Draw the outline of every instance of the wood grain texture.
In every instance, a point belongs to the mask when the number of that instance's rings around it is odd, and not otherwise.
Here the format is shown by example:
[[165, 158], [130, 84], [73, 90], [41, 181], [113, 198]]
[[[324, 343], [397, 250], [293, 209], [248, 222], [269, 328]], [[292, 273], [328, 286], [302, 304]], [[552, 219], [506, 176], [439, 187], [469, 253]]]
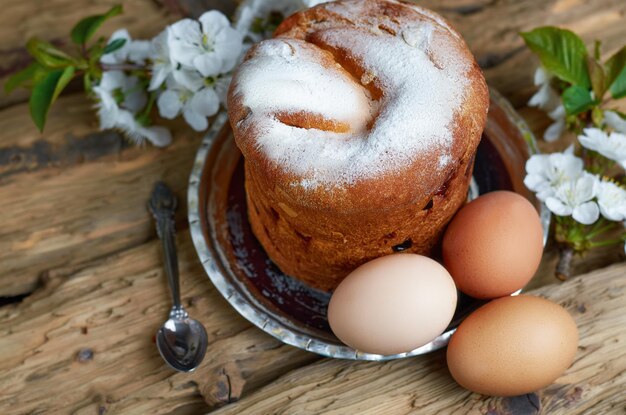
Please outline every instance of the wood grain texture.
[[208, 281], [197, 259], [188, 235], [184, 232], [179, 239], [182, 301], [190, 314], [206, 326], [210, 341], [209, 351], [201, 367], [191, 374], [178, 374], [167, 368], [158, 353], [153, 336], [168, 314], [170, 301], [162, 265], [159, 242], [155, 241], [99, 261], [76, 273], [66, 270], [50, 274], [44, 287], [18, 305], [0, 308], [0, 411], [3, 415], [33, 413], [144, 414], [196, 413], [236, 400], [243, 394], [269, 382], [285, 372], [318, 359], [316, 355], [284, 345], [252, 326], [233, 310]]
[[[129, 144], [116, 132], [100, 132], [96, 130], [90, 103], [85, 97], [74, 95], [61, 98], [53, 110], [45, 133], [42, 137], [31, 124], [26, 106], [20, 105], [4, 111], [4, 117], [0, 118], [0, 129], [5, 135], [0, 144], [0, 197], [3, 209], [0, 230], [0, 296], [14, 295], [31, 291], [45, 272], [56, 267], [80, 264], [142, 243], [155, 236], [145, 205], [153, 184], [157, 180], [165, 180], [181, 195], [185, 195], [188, 176], [201, 135], [179, 124], [172, 124], [177, 137], [173, 145], [165, 149], [148, 146], [142, 148]], [[179, 211], [180, 222], [185, 223], [186, 213], [184, 208]]]
[[613, 414], [624, 413], [626, 401], [626, 334], [623, 317], [626, 313], [626, 264], [622, 263], [557, 285], [545, 286], [531, 293], [546, 297], [564, 306], [574, 316], [580, 331], [579, 351], [572, 367], [552, 385], [538, 393], [516, 398], [490, 398], [471, 393], [458, 386], [450, 376], [445, 363], [445, 351], [440, 351], [425, 356], [383, 363], [342, 361], [326, 359], [294, 371], [238, 402], [216, 411], [214, 415], [279, 414], [374, 414], [379, 415], [426, 414], [487, 414], [491, 415], [552, 414]]
[[[244, 397], [241, 402], [227, 406], [217, 414], [316, 413], [470, 413], [494, 415], [513, 414], [609, 414], [626, 412], [624, 313], [624, 255], [621, 247], [597, 250], [575, 261], [575, 275], [618, 261], [622, 264], [538, 291], [566, 305], [580, 323], [582, 341], [576, 363], [558, 383], [538, 393], [510, 399], [489, 399], [459, 389], [448, 376], [442, 352], [410, 360], [378, 364], [327, 360], [309, 365], [320, 358], [281, 344], [240, 318], [208, 283], [186, 234], [181, 233], [180, 244], [184, 301], [192, 315], [206, 324], [212, 342], [204, 365], [194, 375], [177, 375], [165, 368], [150, 338], [167, 314], [168, 299], [157, 242], [145, 204], [154, 181], [165, 180], [183, 199], [190, 169], [201, 134], [193, 133], [183, 122], [165, 123], [173, 129], [176, 142], [168, 149], [137, 148], [112, 131], [99, 132], [92, 104], [75, 87], [53, 107], [45, 133], [40, 135], [30, 121], [24, 93], [0, 97], [0, 297], [33, 292], [20, 303], [0, 307], [0, 413], [155, 414], [198, 414]], [[589, 46], [596, 37], [603, 40], [605, 57], [623, 45], [626, 34], [626, 3], [622, 0], [424, 0], [419, 3], [439, 11], [458, 28], [484, 68], [488, 81], [510, 99], [539, 137], [550, 122], [544, 113], [524, 106], [535, 89], [531, 80], [538, 61], [523, 45], [517, 32], [550, 23], [577, 30]], [[183, 15], [199, 15], [205, 8], [228, 4], [229, 0], [48, 0], [3, 0], [0, 18], [0, 88], [8, 75], [29, 63], [23, 46], [27, 38], [36, 35], [66, 48], [69, 28], [83, 16], [101, 12], [121, 1], [126, 13], [103, 26], [103, 36], [125, 26], [134, 38], [149, 38]], [[554, 251], [548, 250], [532, 286], [537, 287], [553, 281]], [[553, 144], [539, 142], [544, 151], [564, 147], [572, 136]], [[183, 232], [187, 225], [183, 202], [176, 221]], [[618, 107], [626, 111], [626, 99]]]

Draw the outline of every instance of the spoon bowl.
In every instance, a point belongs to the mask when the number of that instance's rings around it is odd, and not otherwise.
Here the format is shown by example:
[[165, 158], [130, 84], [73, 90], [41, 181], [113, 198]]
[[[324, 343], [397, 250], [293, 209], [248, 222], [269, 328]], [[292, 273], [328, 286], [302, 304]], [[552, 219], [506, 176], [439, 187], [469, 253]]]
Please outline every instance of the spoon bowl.
[[207, 349], [208, 339], [207, 333], [203, 325], [197, 321], [188, 317], [184, 309], [174, 307], [170, 313], [170, 317], [157, 332], [156, 339], [157, 348], [163, 359], [173, 368], [178, 371], [185, 372], [191, 372], [198, 366], [203, 359]]

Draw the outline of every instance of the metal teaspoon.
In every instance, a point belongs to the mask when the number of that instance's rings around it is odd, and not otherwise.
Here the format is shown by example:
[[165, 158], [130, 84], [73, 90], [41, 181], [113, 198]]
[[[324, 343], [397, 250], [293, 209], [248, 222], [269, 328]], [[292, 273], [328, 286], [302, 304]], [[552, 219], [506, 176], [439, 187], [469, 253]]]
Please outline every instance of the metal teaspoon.
[[173, 306], [169, 314], [169, 318], [158, 331], [156, 337], [156, 343], [161, 356], [170, 367], [181, 372], [191, 372], [198, 367], [205, 355], [208, 343], [208, 339], [206, 331], [202, 324], [196, 320], [190, 318], [180, 302], [179, 275], [175, 239], [175, 226], [174, 215], [177, 205], [176, 197], [168, 187], [162, 182], [156, 182], [149, 204], [149, 210], [155, 218], [157, 233], [162, 242], [166, 272], [173, 300]]

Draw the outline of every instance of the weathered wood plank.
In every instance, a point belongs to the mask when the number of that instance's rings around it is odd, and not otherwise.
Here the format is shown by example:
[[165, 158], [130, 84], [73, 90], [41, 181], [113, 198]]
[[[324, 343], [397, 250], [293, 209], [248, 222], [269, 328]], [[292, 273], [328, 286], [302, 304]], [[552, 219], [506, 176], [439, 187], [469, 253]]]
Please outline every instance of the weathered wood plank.
[[[242, 320], [214, 290], [202, 272], [186, 235], [182, 239], [183, 294], [192, 314], [208, 325], [212, 344], [206, 363], [193, 375], [176, 375], [164, 368], [150, 338], [167, 313], [167, 298], [156, 241], [128, 250], [155, 236], [144, 205], [154, 180], [164, 179], [184, 198], [188, 173], [199, 137], [182, 124], [175, 124], [176, 142], [166, 150], [128, 146], [117, 133], [99, 132], [89, 101], [79, 95], [63, 96], [53, 110], [44, 136], [37, 133], [29, 119], [26, 104], [0, 110], [0, 296], [30, 292], [42, 279], [43, 287], [21, 304], [0, 308], [0, 413], [198, 413], [248, 394], [224, 413], [264, 413], [263, 408], [285, 413], [358, 412], [365, 406], [377, 413], [448, 413], [451, 406], [464, 413], [535, 413], [540, 400], [545, 413], [613, 413], [623, 410], [625, 380], [623, 323], [624, 303], [623, 266], [600, 271], [588, 280], [577, 280], [541, 290], [575, 311], [584, 338], [576, 365], [556, 384], [537, 395], [511, 399], [487, 399], [459, 390], [448, 376], [441, 353], [408, 361], [379, 364], [327, 361], [293, 372], [255, 394], [249, 393], [288, 371], [313, 361], [317, 357], [280, 344]], [[427, 0], [419, 3], [443, 13], [462, 33], [484, 68], [489, 83], [502, 91], [519, 109], [533, 92], [532, 75], [538, 61], [524, 48], [517, 32], [545, 24], [557, 24], [577, 30], [590, 45], [596, 37], [604, 41], [606, 55], [624, 44], [626, 3], [619, 0], [553, 0], [549, 1]], [[0, 88], [8, 74], [28, 64], [23, 44], [33, 34], [64, 45], [70, 25], [86, 15], [101, 12], [117, 2], [110, 0], [77, 3], [72, 0], [5, 0], [0, 21], [1, 39]], [[183, 14], [198, 15], [213, 1], [226, 4], [229, 0], [125, 0], [125, 15], [106, 24], [103, 35], [125, 26], [135, 38], [149, 38]], [[595, 252], [577, 263], [576, 273], [623, 259], [621, 248]], [[539, 110], [522, 108], [521, 112], [537, 134], [550, 122]], [[552, 280], [553, 252], [548, 252], [533, 286]], [[23, 101], [26, 95], [0, 96], [0, 108]], [[178, 224], [185, 227], [185, 212], [182, 208]], [[542, 149], [557, 148], [541, 142]]]
[[20, 304], [0, 308], [0, 414], [50, 413], [102, 413], [147, 414], [198, 413], [239, 398], [242, 394], [268, 383], [282, 373], [318, 359], [315, 355], [286, 346], [252, 326], [237, 314], [211, 285], [199, 264], [189, 237], [185, 232], [179, 239], [180, 262], [183, 302], [192, 316], [203, 322], [207, 329], [210, 342], [209, 351], [201, 367], [193, 374], [178, 374], [167, 368], [158, 353], [152, 336], [167, 316], [170, 304], [158, 241], [151, 242], [100, 261], [77, 273], [67, 276], [66, 270], [50, 276], [46, 285]]
[[[30, 121], [26, 105], [21, 105], [4, 111], [0, 123], [3, 139], [0, 143], [0, 199], [2, 206], [0, 233], [0, 297], [32, 291], [43, 272], [56, 267], [79, 264], [144, 242], [155, 235], [145, 206], [154, 181], [165, 179], [184, 200], [188, 176], [201, 135], [180, 124], [171, 124], [177, 132], [174, 144], [164, 150], [149, 146], [142, 148], [124, 142], [121, 136], [114, 132], [95, 132], [96, 124], [90, 102], [84, 97], [75, 95], [61, 98], [50, 114], [50, 121], [43, 136], [38, 133]], [[180, 220], [185, 221], [185, 203], [181, 203]]]
[[576, 319], [580, 333], [579, 351], [572, 367], [552, 385], [538, 393], [515, 398], [490, 398], [471, 393], [458, 386], [450, 376], [445, 364], [445, 352], [441, 351], [421, 357], [383, 363], [342, 361], [326, 359], [290, 373], [238, 402], [216, 411], [214, 415], [277, 414], [394, 414], [446, 414], [451, 413], [504, 415], [539, 414], [623, 414], [626, 398], [626, 333], [623, 329], [626, 312], [626, 262], [582, 276], [559, 285], [546, 286], [532, 293], [549, 298], [565, 306]]

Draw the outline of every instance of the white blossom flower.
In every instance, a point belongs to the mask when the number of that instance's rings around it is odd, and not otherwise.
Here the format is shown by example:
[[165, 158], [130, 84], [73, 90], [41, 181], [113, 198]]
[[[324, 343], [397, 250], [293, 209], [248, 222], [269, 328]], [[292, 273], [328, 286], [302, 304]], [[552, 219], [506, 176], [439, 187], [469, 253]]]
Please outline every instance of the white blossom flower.
[[613, 221], [621, 221], [626, 220], [626, 190], [611, 181], [603, 180], [597, 184], [597, 197], [600, 213], [607, 219]]
[[166, 128], [157, 126], [143, 126], [135, 119], [135, 113], [146, 106], [146, 94], [141, 88], [137, 88], [138, 78], [129, 76], [120, 71], [108, 71], [103, 73], [102, 78], [98, 85], [93, 87], [93, 91], [98, 98], [98, 113], [101, 129], [115, 128], [123, 131], [127, 137], [140, 144], [146, 139], [157, 146], [168, 146], [171, 141], [171, 134]]
[[547, 142], [551, 142], [555, 141], [559, 139], [566, 127], [565, 109], [563, 105], [559, 105], [552, 111], [548, 113], [549, 117], [555, 121], [544, 131], [544, 140]]
[[169, 40], [170, 32], [168, 27], [151, 41], [150, 57], [152, 61], [152, 74], [148, 90], [153, 91], [159, 88], [165, 81], [174, 69], [170, 56], [169, 47]]
[[608, 134], [600, 129], [596, 128], [587, 128], [583, 130], [584, 134], [578, 136], [579, 142], [586, 148], [597, 152], [607, 158], [617, 162], [623, 167], [626, 168], [626, 135], [615, 132]]
[[259, 0], [248, 0], [241, 4], [238, 8], [235, 15], [235, 21], [233, 26], [242, 36], [244, 40], [244, 49], [248, 49], [249, 45], [246, 41], [248, 37], [253, 43], [262, 40], [261, 34], [252, 31], [252, 26], [255, 19], [255, 12], [256, 4], [261, 2]]
[[215, 10], [211, 10], [200, 16], [199, 21], [188, 19], [181, 20], [170, 26], [168, 39], [170, 54], [173, 61], [190, 69], [194, 68], [206, 77], [213, 76], [230, 71], [235, 65], [240, 55], [242, 47], [242, 35], [230, 26], [228, 19], [221, 13]]
[[550, 211], [559, 216], [572, 216], [574, 220], [582, 224], [588, 225], [594, 223], [599, 217], [599, 208], [597, 203], [592, 200], [596, 195], [596, 188], [598, 181], [597, 176], [584, 172], [581, 176], [574, 180], [562, 182], [555, 190], [554, 194], [545, 200], [546, 205]]
[[541, 66], [536, 69], [534, 77], [534, 84], [539, 87], [539, 90], [532, 96], [528, 102], [528, 106], [538, 107], [548, 112], [552, 111], [562, 103], [558, 92], [550, 85], [553, 78], [553, 76]]
[[137, 64], [144, 65], [146, 61], [150, 56], [150, 42], [148, 41], [139, 40], [133, 41], [126, 29], [119, 29], [113, 33], [108, 42], [109, 44], [118, 39], [124, 39], [125, 41], [124, 45], [120, 48], [113, 52], [103, 55], [100, 60], [102, 63], [109, 64], [119, 64], [129, 61]]
[[172, 72], [170, 77], [166, 80], [166, 84], [168, 88], [172, 88], [175, 83], [192, 92], [198, 91], [206, 85], [207, 80], [213, 78], [203, 78], [201, 74], [197, 70], [183, 69], [176, 69], [172, 71]]
[[528, 188], [536, 193], [539, 200], [544, 201], [549, 197], [553, 196], [557, 189], [561, 184], [574, 181], [582, 175], [583, 171], [583, 160], [571, 154], [573, 147], [565, 152], [561, 153], [544, 154], [532, 155], [526, 163], [526, 170], [527, 174], [523, 182]]
[[139, 123], [133, 114], [126, 110], [120, 110], [115, 125], [111, 127], [119, 129], [125, 134], [125, 136], [132, 140], [137, 144], [143, 144], [146, 139], [154, 145], [158, 147], [164, 147], [171, 144], [172, 138], [171, 132], [166, 128], [162, 126], [144, 126]]
[[124, 62], [127, 58], [128, 52], [127, 46], [131, 39], [129, 34], [126, 29], [119, 29], [112, 34], [107, 44], [107, 45], [118, 39], [123, 39], [126, 41], [123, 47], [111, 53], [103, 55], [100, 59], [101, 63], [111, 64], [115, 64]]
[[187, 123], [196, 131], [204, 131], [208, 126], [208, 122], [207, 117], [212, 116], [218, 112], [220, 100], [215, 90], [209, 86], [204, 87], [196, 91], [191, 90], [179, 83], [171, 76], [167, 82], [167, 88], [159, 97], [157, 101], [160, 115], [165, 118], [172, 119], [182, 114]]
[[128, 55], [128, 61], [141, 65], [145, 65], [147, 60], [150, 56], [151, 46], [151, 42], [146, 40], [134, 40], [129, 44]]
[[604, 113], [604, 123], [611, 128], [617, 132], [622, 134], [626, 134], [626, 120], [621, 117], [618, 113], [614, 111], [606, 110]]
[[565, 121], [566, 112], [561, 102], [561, 99], [558, 93], [551, 85], [553, 77], [546, 69], [540, 66], [537, 69], [534, 76], [534, 84], [540, 88], [528, 101], [528, 105], [540, 108], [547, 112], [549, 116], [554, 122], [548, 127], [544, 133], [544, 140], [551, 142], [557, 140], [562, 134], [566, 126], [566, 119]]
[[129, 76], [121, 71], [105, 71], [98, 85], [93, 89], [98, 95], [103, 91], [111, 95], [116, 105], [118, 104], [132, 112], [136, 112], [144, 108], [147, 101], [147, 96], [145, 91], [138, 85], [139, 79], [135, 76]]

